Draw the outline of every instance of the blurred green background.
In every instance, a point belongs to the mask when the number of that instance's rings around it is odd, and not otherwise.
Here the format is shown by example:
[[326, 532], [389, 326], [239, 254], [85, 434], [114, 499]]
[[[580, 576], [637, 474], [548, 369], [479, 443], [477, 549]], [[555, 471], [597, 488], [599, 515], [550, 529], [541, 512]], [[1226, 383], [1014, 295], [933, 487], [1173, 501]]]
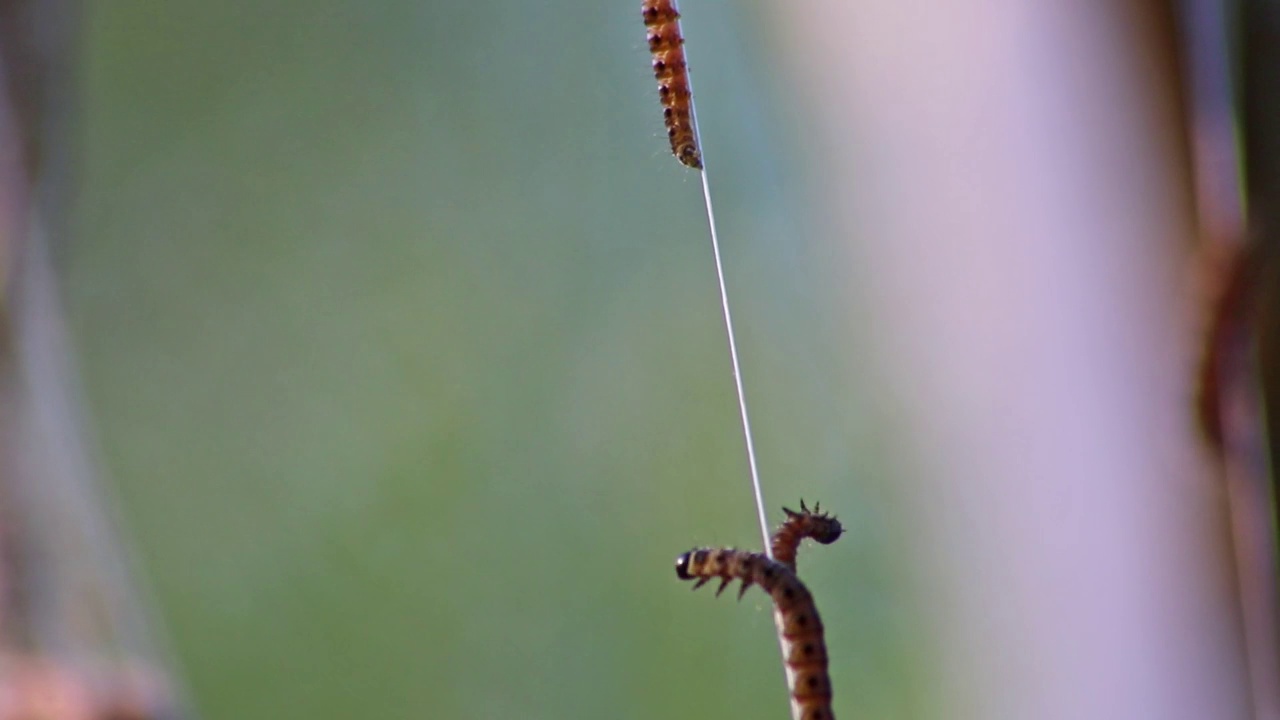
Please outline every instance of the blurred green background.
[[[756, 718], [786, 718], [786, 695], [766, 595], [754, 591], [741, 603], [690, 592], [672, 573], [673, 557], [696, 544], [759, 546], [697, 177], [669, 156], [637, 2], [468, 0], [87, 3], [77, 186], [60, 267], [103, 461], [193, 700], [207, 718]], [[856, 282], [834, 240], [817, 236], [806, 178], [805, 110], [779, 69], [782, 53], [755, 5], [685, 1], [683, 10], [771, 522], [803, 496], [836, 511], [851, 531], [833, 547], [803, 550], [800, 565], [827, 622], [837, 712], [846, 717], [911, 717], [926, 714], [924, 653], [898, 557], [907, 534], [894, 520], [888, 437], [843, 285]]]

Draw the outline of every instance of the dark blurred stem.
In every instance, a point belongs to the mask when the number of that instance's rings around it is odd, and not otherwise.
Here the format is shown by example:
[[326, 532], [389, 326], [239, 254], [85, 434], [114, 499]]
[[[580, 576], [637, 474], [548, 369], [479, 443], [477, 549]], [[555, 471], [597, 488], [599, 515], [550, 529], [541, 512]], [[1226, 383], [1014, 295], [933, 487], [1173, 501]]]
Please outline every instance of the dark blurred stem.
[[[23, 614], [21, 596], [15, 577], [21, 574], [18, 542], [21, 535], [12, 512], [3, 511], [16, 505], [12, 493], [13, 481], [21, 471], [18, 459], [20, 453], [17, 368], [15, 357], [14, 325], [12, 320], [13, 268], [21, 239], [26, 235], [25, 210], [27, 206], [28, 189], [22, 150], [23, 146], [18, 119], [8, 92], [0, 92], [0, 287], [4, 292], [0, 315], [0, 647], [29, 642], [15, 616]], [[8, 64], [0, 60], [0, 90], [7, 87]], [[0, 59], [6, 56], [0, 44]]]
[[[1267, 419], [1280, 399], [1276, 326], [1280, 321], [1276, 260], [1280, 226], [1280, 84], [1280, 5], [1273, 0], [1239, 0], [1234, 4], [1236, 57], [1235, 97], [1242, 141], [1246, 210], [1243, 232], [1212, 233], [1213, 228], [1239, 226], [1233, 222], [1203, 221], [1208, 242], [1227, 251], [1223, 285], [1211, 322], [1203, 388], [1210, 411], [1203, 413], [1209, 437], [1219, 443], [1230, 504], [1246, 644], [1256, 718], [1280, 718], [1280, 593], [1277, 586], [1276, 499], [1273, 462], [1280, 438]], [[1206, 131], [1204, 118], [1214, 116], [1200, 108], [1198, 135], [1216, 130], [1218, 145], [1230, 147], [1230, 128], [1215, 125]], [[1225, 202], [1206, 201], [1201, 193], [1202, 216], [1224, 206]], [[1188, 7], [1203, 7], [1205, 3], [1188, 2]]]

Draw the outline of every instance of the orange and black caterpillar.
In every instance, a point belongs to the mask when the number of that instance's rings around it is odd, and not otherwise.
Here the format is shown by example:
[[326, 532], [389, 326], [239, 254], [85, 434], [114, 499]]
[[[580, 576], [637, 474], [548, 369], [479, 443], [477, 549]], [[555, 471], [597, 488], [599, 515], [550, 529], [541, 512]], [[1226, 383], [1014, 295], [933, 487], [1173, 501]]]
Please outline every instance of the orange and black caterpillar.
[[834, 716], [831, 707], [832, 689], [827, 669], [828, 664], [822, 624], [811, 594], [790, 568], [761, 554], [732, 549], [703, 549], [690, 550], [676, 559], [676, 574], [682, 580], [697, 579], [694, 590], [715, 578], [723, 580], [716, 592], [718, 596], [734, 579], [742, 581], [739, 599], [752, 584], [758, 585], [771, 596], [778, 616], [791, 701], [792, 717], [797, 720], [832, 720]]
[[659, 96], [664, 109], [664, 117], [672, 152], [679, 161], [690, 168], [701, 169], [702, 163], [692, 116], [691, 86], [679, 22], [680, 15], [673, 0], [643, 0], [642, 15], [646, 26], [649, 49], [653, 57], [652, 66], [659, 85]]
[[788, 517], [771, 538], [771, 554], [775, 560], [787, 566], [794, 572], [796, 567], [796, 554], [801, 540], [808, 537], [822, 544], [830, 544], [839, 538], [843, 532], [842, 524], [834, 517], [820, 512], [820, 504], [816, 503], [811, 511], [801, 499], [801, 512], [796, 512], [788, 508], [782, 508]]

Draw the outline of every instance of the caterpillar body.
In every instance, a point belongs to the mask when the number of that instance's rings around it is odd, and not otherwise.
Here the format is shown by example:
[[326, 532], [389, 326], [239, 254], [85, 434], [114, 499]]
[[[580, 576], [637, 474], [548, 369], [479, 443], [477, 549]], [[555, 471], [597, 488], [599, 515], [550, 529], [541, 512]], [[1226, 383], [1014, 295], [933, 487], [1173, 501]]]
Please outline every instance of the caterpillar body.
[[663, 113], [672, 152], [681, 163], [691, 168], [699, 169], [703, 167], [692, 115], [691, 86], [679, 21], [680, 15], [673, 0], [643, 0], [642, 14], [647, 30], [648, 47], [653, 57], [652, 67], [659, 86], [659, 97], [664, 109]]
[[811, 593], [788, 566], [763, 554], [727, 548], [718, 549], [700, 548], [685, 553], [676, 560], [676, 575], [683, 580], [697, 580], [694, 590], [716, 578], [722, 579], [717, 595], [735, 580], [741, 580], [739, 599], [751, 585], [758, 585], [771, 597], [779, 622], [793, 717], [797, 720], [831, 720], [835, 717], [831, 709], [832, 689], [827, 669], [828, 663], [822, 624]]
[[838, 539], [843, 532], [842, 524], [834, 517], [820, 512], [820, 504], [816, 504], [812, 510], [806, 507], [804, 501], [800, 500], [801, 511], [797, 512], [784, 507], [787, 518], [771, 538], [771, 553], [775, 560], [787, 566], [794, 572], [796, 568], [796, 555], [800, 542], [805, 538], [810, 538], [821, 544], [829, 544]]

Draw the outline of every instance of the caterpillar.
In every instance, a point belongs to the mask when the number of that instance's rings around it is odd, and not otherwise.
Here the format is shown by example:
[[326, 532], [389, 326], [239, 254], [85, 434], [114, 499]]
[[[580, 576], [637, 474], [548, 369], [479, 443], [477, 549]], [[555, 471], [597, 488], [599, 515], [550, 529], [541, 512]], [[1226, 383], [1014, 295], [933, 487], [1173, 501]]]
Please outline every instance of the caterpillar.
[[681, 163], [693, 169], [699, 169], [703, 167], [692, 116], [691, 86], [679, 22], [680, 15], [673, 0], [643, 0], [642, 15], [647, 29], [647, 41], [653, 58], [652, 67], [659, 86], [659, 97], [664, 109], [663, 113], [672, 152]]
[[797, 512], [785, 507], [782, 509], [788, 517], [771, 538], [771, 554], [775, 560], [785, 565], [794, 572], [796, 568], [796, 555], [800, 542], [805, 538], [811, 538], [822, 544], [830, 544], [839, 538], [843, 532], [842, 524], [834, 517], [820, 512], [820, 504], [816, 503], [811, 511], [801, 499], [801, 512]]
[[828, 663], [822, 624], [811, 593], [786, 564], [769, 559], [767, 555], [728, 548], [720, 549], [700, 548], [684, 553], [676, 561], [676, 574], [682, 580], [697, 579], [694, 590], [716, 578], [721, 578], [717, 596], [735, 579], [742, 581], [739, 600], [752, 585], [758, 585], [771, 596], [778, 617], [793, 718], [797, 720], [833, 720], [834, 716], [831, 707], [832, 689], [827, 669]]

